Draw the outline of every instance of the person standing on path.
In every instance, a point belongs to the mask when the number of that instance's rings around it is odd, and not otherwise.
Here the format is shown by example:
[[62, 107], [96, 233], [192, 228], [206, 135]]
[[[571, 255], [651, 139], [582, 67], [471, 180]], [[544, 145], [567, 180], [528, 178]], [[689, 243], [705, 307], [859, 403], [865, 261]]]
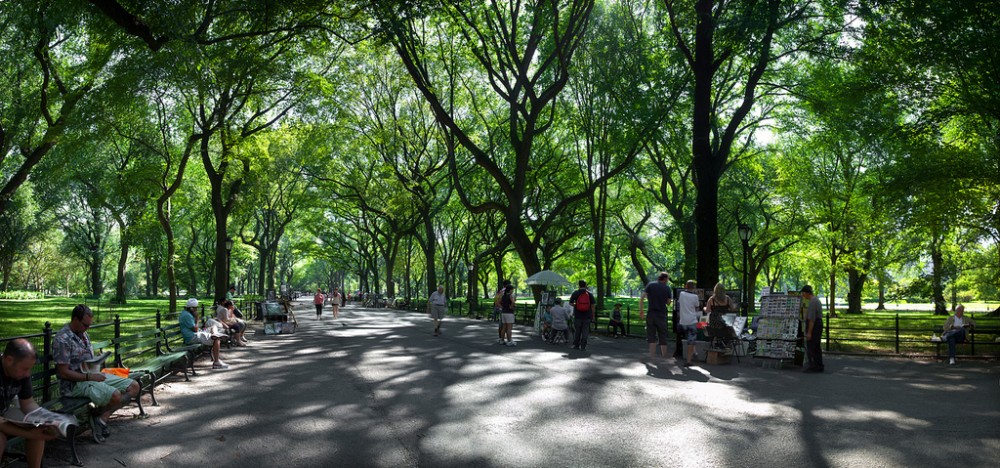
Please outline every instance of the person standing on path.
[[[515, 306], [514, 287], [508, 284], [505, 288], [501, 300], [501, 313], [502, 335], [501, 342], [507, 346], [511, 347], [516, 345], [512, 338], [512, 327], [515, 321]], [[504, 337], [506, 340], [504, 343]]]
[[578, 283], [579, 289], [573, 292], [568, 302], [573, 306], [574, 316], [574, 332], [573, 349], [585, 350], [587, 345], [591, 321], [595, 319], [595, 303], [594, 296], [588, 291], [586, 281], [580, 280]]
[[[667, 335], [668, 331], [666, 323], [667, 306], [672, 302], [672, 290], [668, 284], [669, 274], [665, 272], [660, 272], [656, 281], [651, 282], [647, 285], [639, 300], [640, 320], [646, 320], [647, 341], [649, 346], [649, 358], [655, 358], [656, 345], [659, 345], [663, 357], [667, 358]], [[643, 309], [643, 301], [648, 299], [648, 315]]]
[[809, 285], [804, 285], [801, 290], [802, 297], [808, 301], [806, 316], [806, 332], [805, 336], [806, 352], [809, 362], [808, 366], [804, 372], [809, 373], [820, 373], [824, 371], [821, 346], [820, 342], [823, 329], [823, 317], [822, 306], [819, 300], [813, 293], [813, 288]]
[[339, 291], [339, 287], [334, 287], [331, 296], [331, 303], [333, 319], [337, 319], [339, 315], [339, 307], [341, 306], [343, 298], [342, 294]]
[[316, 311], [316, 318], [322, 320], [322, 315], [323, 306], [325, 299], [325, 297], [323, 293], [321, 288], [317, 288], [317, 291], [314, 297], [313, 301]]
[[683, 333], [687, 342], [687, 350], [685, 367], [690, 367], [695, 353], [695, 342], [697, 338], [697, 324], [700, 318], [701, 314], [698, 309], [699, 303], [699, 297], [694, 291], [697, 283], [693, 280], [688, 280], [685, 284], [685, 290], [681, 291], [677, 298], [679, 313], [678, 331]]
[[507, 287], [511, 285], [510, 280], [504, 280], [501, 287], [495, 295], [494, 302], [494, 317], [498, 317], [498, 335], [499, 339], [498, 344], [502, 345], [505, 344], [504, 335], [505, 337], [505, 331], [502, 319], [503, 310], [502, 303], [502, 298]]
[[447, 311], [447, 297], [444, 292], [444, 285], [439, 285], [436, 291], [432, 292], [429, 298], [428, 304], [430, 317], [433, 319], [435, 326], [433, 334], [435, 336], [439, 336], [442, 321]]

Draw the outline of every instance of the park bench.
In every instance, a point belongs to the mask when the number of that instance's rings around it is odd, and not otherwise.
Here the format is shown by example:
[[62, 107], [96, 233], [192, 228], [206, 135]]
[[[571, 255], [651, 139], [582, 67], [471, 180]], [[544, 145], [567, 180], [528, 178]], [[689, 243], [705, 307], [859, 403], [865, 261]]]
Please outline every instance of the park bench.
[[[956, 355], [975, 355], [975, 346], [1000, 346], [1000, 342], [993, 340], [977, 340], [977, 336], [993, 337], [1000, 336], [1000, 327], [977, 326], [967, 330], [967, 339], [956, 343], [959, 345], [968, 345], [969, 353], [965, 354], [960, 353], [956, 347]], [[942, 345], [947, 345], [947, 341], [943, 340], [937, 341], [929, 340], [935, 347], [935, 358], [943, 358], [941, 351]], [[933, 335], [939, 337], [943, 334], [943, 326], [937, 326], [933, 331]]]
[[190, 375], [197, 375], [194, 367], [194, 363], [197, 357], [211, 349], [199, 343], [186, 344], [179, 325], [177, 323], [161, 328], [162, 343], [162, 348], [158, 351], [163, 355], [175, 359], [184, 359], [184, 366], [180, 369], [184, 373], [185, 381], [189, 381], [188, 370], [190, 370]]
[[[159, 406], [155, 394], [155, 386], [163, 380], [176, 372], [184, 372], [185, 380], [189, 380], [186, 373], [188, 357], [188, 353], [183, 351], [173, 352], [168, 351], [165, 335], [162, 328], [152, 328], [116, 338], [116, 366], [121, 367], [128, 367], [130, 371], [129, 377], [137, 381], [140, 385], [140, 401], [143, 390], [150, 395], [153, 406]], [[140, 417], [147, 417], [140, 404]], [[134, 362], [139, 362], [131, 366], [126, 365]]]

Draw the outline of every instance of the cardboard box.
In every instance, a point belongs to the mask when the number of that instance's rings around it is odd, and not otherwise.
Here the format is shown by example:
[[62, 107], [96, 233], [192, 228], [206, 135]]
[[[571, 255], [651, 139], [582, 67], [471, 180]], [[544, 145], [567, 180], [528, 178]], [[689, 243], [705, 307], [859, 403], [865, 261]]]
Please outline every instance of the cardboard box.
[[726, 352], [719, 351], [713, 350], [709, 350], [707, 353], [707, 364], [711, 365], [726, 364], [731, 363], [732, 355]]

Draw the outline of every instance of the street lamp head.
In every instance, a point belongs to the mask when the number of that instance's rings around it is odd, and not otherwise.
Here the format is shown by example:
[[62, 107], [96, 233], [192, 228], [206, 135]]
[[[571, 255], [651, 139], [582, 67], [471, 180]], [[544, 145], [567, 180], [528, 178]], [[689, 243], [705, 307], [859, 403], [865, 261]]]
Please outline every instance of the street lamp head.
[[751, 228], [745, 223], [740, 223], [738, 227], [738, 231], [739, 239], [744, 242], [748, 241], [752, 232]]
[[233, 247], [234, 243], [234, 241], [231, 237], [227, 237], [225, 240], [225, 248], [227, 252], [231, 251]]
[[473, 264], [468, 264], [467, 267], [468, 271], [470, 272], [474, 271], [475, 265]]

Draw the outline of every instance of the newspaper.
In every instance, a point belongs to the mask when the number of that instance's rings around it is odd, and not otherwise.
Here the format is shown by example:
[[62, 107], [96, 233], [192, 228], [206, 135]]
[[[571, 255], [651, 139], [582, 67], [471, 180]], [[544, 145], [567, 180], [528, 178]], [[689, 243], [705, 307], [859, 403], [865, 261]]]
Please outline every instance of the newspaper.
[[48, 426], [57, 429], [59, 433], [62, 437], [67, 437], [70, 427], [78, 425], [77, 419], [72, 414], [66, 414], [56, 413], [44, 408], [39, 407], [27, 414], [22, 415], [20, 411], [12, 407], [7, 413], [0, 417], [0, 421], [8, 422], [23, 427], [33, 427]]

